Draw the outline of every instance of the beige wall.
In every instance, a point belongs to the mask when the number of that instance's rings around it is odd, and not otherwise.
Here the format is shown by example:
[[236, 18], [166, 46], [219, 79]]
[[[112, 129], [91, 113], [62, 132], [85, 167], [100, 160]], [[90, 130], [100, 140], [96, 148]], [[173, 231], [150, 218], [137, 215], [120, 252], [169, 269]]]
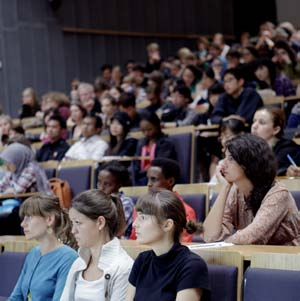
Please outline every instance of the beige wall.
[[300, 19], [299, 15], [300, 9], [300, 1], [298, 0], [276, 0], [277, 8], [277, 12], [278, 22], [289, 21], [295, 25], [299, 30], [300, 28]]

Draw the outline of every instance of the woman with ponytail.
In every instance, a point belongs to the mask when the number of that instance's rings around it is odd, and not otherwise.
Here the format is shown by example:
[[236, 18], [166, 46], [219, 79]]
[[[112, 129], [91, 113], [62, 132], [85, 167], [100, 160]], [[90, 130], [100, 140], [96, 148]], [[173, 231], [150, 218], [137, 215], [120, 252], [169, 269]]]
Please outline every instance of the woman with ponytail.
[[126, 225], [122, 203], [118, 197], [109, 196], [98, 190], [90, 190], [81, 193], [72, 200], [69, 215], [73, 225], [72, 230], [79, 247], [79, 257], [74, 263], [70, 270], [62, 297], [60, 301], [81, 301], [85, 300], [92, 301], [102, 300], [119, 301], [125, 300], [126, 293], [128, 285], [128, 278], [133, 262], [131, 258], [122, 247], [118, 238], [124, 233]]
[[64, 287], [69, 270], [74, 261], [77, 257], [76, 251], [64, 244], [74, 245], [74, 240], [71, 234], [71, 224], [67, 213], [60, 208], [59, 201], [56, 197], [52, 197], [40, 194], [27, 198], [20, 207], [20, 216], [23, 221], [21, 223], [26, 239], [30, 240], [34, 239], [38, 242], [38, 246], [33, 248], [27, 256], [22, 270], [14, 290], [8, 300], [13, 301], [23, 301], [27, 300], [42, 301], [59, 301]]
[[209, 286], [208, 273], [206, 264], [201, 257], [193, 253], [186, 247], [180, 244], [180, 236], [184, 228], [188, 233], [201, 232], [203, 226], [192, 221], [187, 221], [184, 207], [182, 201], [172, 192], [168, 190], [150, 191], [147, 195], [141, 197], [136, 205], [137, 217], [133, 224], [135, 229], [138, 243], [149, 245], [152, 250], [141, 253], [136, 259], [129, 277], [129, 286], [126, 301], [152, 301], [164, 300], [191, 301], [207, 300], [209, 297]]
[[249, 134], [245, 134], [232, 138], [225, 143], [225, 158], [221, 164], [217, 167], [216, 175], [222, 186], [218, 196], [203, 225], [203, 239], [208, 242], [223, 240], [236, 244], [240, 244], [299, 245], [300, 239], [300, 215], [294, 200], [292, 196], [286, 188], [275, 181], [277, 168], [276, 159], [271, 148], [266, 141], [259, 137]]

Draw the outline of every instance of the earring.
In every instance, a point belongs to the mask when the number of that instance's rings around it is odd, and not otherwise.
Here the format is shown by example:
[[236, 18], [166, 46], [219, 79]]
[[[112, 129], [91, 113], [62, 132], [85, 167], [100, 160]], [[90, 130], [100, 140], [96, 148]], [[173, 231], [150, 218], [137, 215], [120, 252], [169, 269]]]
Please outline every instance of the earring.
[[53, 229], [50, 227], [47, 228], [47, 232], [49, 235], [53, 234]]

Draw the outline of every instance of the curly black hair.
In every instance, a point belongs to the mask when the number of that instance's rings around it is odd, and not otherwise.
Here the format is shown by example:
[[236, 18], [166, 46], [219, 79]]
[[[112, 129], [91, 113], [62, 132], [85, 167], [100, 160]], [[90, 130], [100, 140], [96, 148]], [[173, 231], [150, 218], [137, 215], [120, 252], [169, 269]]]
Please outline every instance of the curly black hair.
[[253, 189], [246, 201], [250, 206], [255, 216], [260, 207], [262, 200], [273, 185], [277, 170], [277, 164], [275, 156], [272, 150], [269, 146], [266, 141], [259, 137], [249, 134], [243, 134], [235, 137], [226, 142], [226, 147], [233, 158], [243, 169], [246, 176], [251, 182], [253, 185]]

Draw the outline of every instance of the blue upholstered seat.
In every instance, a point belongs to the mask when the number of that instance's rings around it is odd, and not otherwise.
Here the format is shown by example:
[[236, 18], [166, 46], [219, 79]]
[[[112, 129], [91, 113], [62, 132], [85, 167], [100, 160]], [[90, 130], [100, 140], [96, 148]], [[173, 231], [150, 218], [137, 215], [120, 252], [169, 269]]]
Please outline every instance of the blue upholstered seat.
[[66, 180], [69, 184], [71, 188], [72, 194], [73, 197], [85, 190], [91, 189], [93, 185], [93, 183], [91, 183], [91, 176], [92, 168], [89, 164], [85, 166], [81, 166], [63, 167], [58, 170], [58, 174], [57, 176], [59, 179]]
[[19, 252], [3, 252], [0, 256], [0, 295], [3, 296], [9, 297], [14, 288], [19, 276], [24, 262], [26, 257], [27, 253]]
[[273, 269], [253, 268], [248, 268], [244, 276], [244, 301], [264, 301], [269, 300], [276, 301], [280, 301], [284, 300], [289, 301], [295, 301], [300, 300], [300, 291], [299, 287], [300, 281], [300, 271], [282, 270]]
[[237, 267], [233, 266], [217, 265], [212, 265], [208, 264], [208, 270], [211, 287], [211, 301], [237, 301], [237, 279], [238, 271]]

